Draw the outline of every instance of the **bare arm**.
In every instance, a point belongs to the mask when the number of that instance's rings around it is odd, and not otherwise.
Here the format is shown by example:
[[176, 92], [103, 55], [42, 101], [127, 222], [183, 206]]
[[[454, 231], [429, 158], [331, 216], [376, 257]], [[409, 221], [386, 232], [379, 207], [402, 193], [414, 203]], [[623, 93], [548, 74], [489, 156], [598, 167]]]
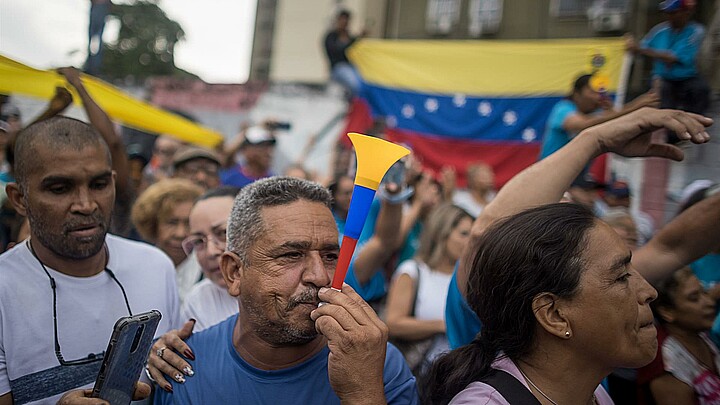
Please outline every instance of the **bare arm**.
[[563, 123], [563, 129], [571, 133], [577, 133], [588, 128], [608, 121], [629, 113], [646, 106], [657, 107], [659, 103], [659, 96], [654, 92], [651, 91], [638, 97], [634, 100], [626, 104], [622, 109], [618, 111], [611, 109], [603, 112], [597, 115], [590, 115], [578, 113], [570, 115]]
[[632, 261], [637, 270], [647, 279], [651, 282], [657, 282], [668, 276], [673, 272], [685, 266], [698, 259], [717, 247], [720, 242], [720, 194], [716, 194], [701, 201], [686, 210], [660, 230], [646, 245], [634, 252]]
[[[476, 239], [490, 224], [502, 218], [536, 206], [558, 202], [573, 180], [591, 159], [605, 152], [612, 152], [628, 157], [641, 157], [654, 156], [667, 158], [679, 161], [684, 157], [682, 150], [672, 145], [651, 143], [651, 131], [665, 127], [681, 135], [682, 139], [689, 140], [695, 143], [704, 143], [710, 139], [704, 128], [712, 124], [712, 120], [698, 115], [672, 110], [660, 110], [644, 108], [612, 121], [590, 128], [555, 153], [529, 167], [510, 180], [500, 191], [496, 197], [482, 212], [473, 225], [472, 238]], [[459, 289], [464, 295], [467, 279], [467, 267], [462, 258], [457, 277]], [[473, 246], [472, 242], [467, 246]]]
[[0, 396], [0, 405], [13, 405], [12, 391], [8, 393]]
[[68, 90], [63, 87], [56, 87], [54, 96], [44, 111], [27, 126], [40, 122], [55, 116], [63, 112], [72, 102], [72, 96]]
[[353, 269], [356, 278], [361, 285], [367, 283], [371, 278], [379, 267], [383, 266], [390, 258], [400, 244], [401, 240], [397, 231], [400, 227], [402, 215], [402, 204], [391, 204], [383, 201], [378, 217], [374, 235], [362, 247], [358, 253], [353, 265]]
[[671, 51], [661, 50], [649, 48], [642, 48], [637, 42], [634, 37], [630, 35], [625, 37], [626, 49], [630, 52], [637, 54], [643, 55], [655, 59], [659, 59], [664, 62], [670, 64], [677, 62], [678, 60], [677, 56]]
[[445, 332], [445, 323], [443, 319], [435, 320], [419, 320], [411, 314], [414, 299], [415, 299], [417, 286], [414, 280], [408, 274], [402, 274], [394, 280], [388, 292], [387, 311], [387, 324], [389, 332], [389, 336], [411, 340], [419, 340], [432, 336], [436, 334]]
[[74, 68], [62, 68], [58, 70], [76, 90], [81, 99], [84, 108], [91, 124], [103, 138], [109, 147], [112, 158], [113, 168], [117, 173], [116, 180], [116, 187], [118, 200], [128, 202], [132, 200], [134, 193], [130, 177], [128, 161], [124, 145], [121, 138], [117, 133], [112, 122], [109, 117], [105, 112], [94, 100], [87, 91], [83, 84], [79, 71]]
[[653, 398], [657, 405], [694, 405], [698, 402], [693, 388], [682, 382], [668, 373], [664, 375], [655, 379], [650, 382], [650, 388]]
[[428, 175], [423, 174], [421, 179], [416, 182], [415, 187], [415, 193], [414, 198], [408, 211], [404, 213], [400, 227], [399, 243], [398, 248], [404, 243], [412, 229], [420, 218], [430, 210], [434, 208], [440, 201], [441, 197], [437, 190], [432, 183], [431, 179]]

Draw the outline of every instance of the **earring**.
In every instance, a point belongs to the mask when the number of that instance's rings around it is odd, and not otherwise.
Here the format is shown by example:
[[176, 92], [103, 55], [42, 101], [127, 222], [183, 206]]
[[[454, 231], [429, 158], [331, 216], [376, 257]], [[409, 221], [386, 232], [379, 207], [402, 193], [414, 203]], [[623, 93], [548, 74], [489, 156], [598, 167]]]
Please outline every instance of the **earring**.
[[565, 337], [568, 338], [572, 335], [571, 334], [570, 331], [566, 331], [565, 333]]

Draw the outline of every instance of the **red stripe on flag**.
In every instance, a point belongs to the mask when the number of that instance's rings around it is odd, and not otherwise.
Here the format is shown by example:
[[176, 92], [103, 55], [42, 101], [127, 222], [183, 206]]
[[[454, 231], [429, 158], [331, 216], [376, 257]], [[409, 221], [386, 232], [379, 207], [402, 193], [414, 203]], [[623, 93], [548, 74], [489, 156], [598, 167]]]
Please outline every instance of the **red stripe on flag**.
[[431, 137], [397, 129], [388, 129], [386, 133], [387, 140], [408, 145], [412, 150], [414, 155], [420, 159], [424, 167], [438, 174], [443, 166], [453, 166], [457, 172], [458, 178], [458, 185], [462, 187], [465, 185], [465, 174], [467, 165], [478, 162], [482, 162], [491, 166], [495, 172], [496, 185], [498, 189], [518, 173], [535, 162], [538, 158], [540, 147], [540, 143], [531, 143], [493, 142], [456, 140], [439, 137]]
[[349, 139], [345, 134], [353, 132], [364, 134], [367, 134], [373, 128], [373, 120], [368, 103], [363, 98], [356, 97], [351, 100], [344, 130], [339, 139], [339, 143], [347, 149], [352, 149], [352, 144]]

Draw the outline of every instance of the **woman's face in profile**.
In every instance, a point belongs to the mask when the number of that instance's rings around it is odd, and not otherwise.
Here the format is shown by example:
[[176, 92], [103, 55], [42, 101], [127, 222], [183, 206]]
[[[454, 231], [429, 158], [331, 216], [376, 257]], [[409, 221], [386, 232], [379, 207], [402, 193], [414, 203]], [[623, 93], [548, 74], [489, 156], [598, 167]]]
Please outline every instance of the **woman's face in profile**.
[[657, 297], [656, 291], [632, 266], [630, 261], [631, 253], [627, 246], [612, 228], [598, 220], [595, 226], [587, 232], [588, 241], [583, 256], [586, 270], [581, 277], [579, 292], [562, 309], [569, 321], [572, 335], [568, 343], [576, 346], [579, 351], [589, 356], [588, 360], [611, 369], [617, 367], [634, 368], [644, 366], [655, 358], [657, 347], [656, 331], [653, 322], [653, 316], [649, 303]]
[[673, 308], [664, 309], [660, 311], [660, 315], [664, 317], [666, 321], [688, 331], [701, 332], [707, 331], [711, 329], [715, 318], [715, 303], [703, 288], [698, 279], [693, 275], [682, 280], [671, 297], [673, 302]]

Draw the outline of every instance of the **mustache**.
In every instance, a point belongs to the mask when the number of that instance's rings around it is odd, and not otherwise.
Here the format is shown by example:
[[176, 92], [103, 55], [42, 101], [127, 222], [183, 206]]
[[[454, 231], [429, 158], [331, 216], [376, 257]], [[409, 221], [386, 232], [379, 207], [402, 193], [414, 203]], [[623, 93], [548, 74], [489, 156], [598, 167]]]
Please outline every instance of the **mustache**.
[[105, 219], [102, 214], [98, 213], [93, 213], [92, 215], [85, 217], [71, 220], [63, 225], [63, 233], [66, 234], [76, 229], [96, 225], [101, 227], [102, 229], [107, 230], [108, 226]]
[[319, 304], [320, 301], [318, 297], [319, 288], [310, 288], [295, 296], [290, 298], [287, 305], [286, 309], [290, 310], [298, 306], [298, 305], [306, 303], [315, 305]]

